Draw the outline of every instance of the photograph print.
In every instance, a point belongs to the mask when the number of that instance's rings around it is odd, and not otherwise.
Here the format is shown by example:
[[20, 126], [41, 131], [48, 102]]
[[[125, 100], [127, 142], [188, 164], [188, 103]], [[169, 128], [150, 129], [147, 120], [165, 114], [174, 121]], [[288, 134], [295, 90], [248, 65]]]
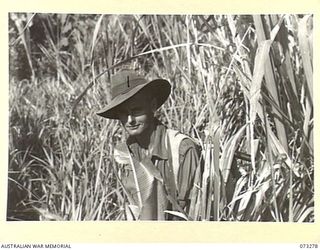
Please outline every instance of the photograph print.
[[135, 15], [30, 13], [12, 12], [8, 14], [9, 90], [9, 153], [6, 221], [130, 221], [134, 220], [165, 221], [222, 221], [315, 222], [314, 218], [313, 65], [313, 14], [243, 15]]

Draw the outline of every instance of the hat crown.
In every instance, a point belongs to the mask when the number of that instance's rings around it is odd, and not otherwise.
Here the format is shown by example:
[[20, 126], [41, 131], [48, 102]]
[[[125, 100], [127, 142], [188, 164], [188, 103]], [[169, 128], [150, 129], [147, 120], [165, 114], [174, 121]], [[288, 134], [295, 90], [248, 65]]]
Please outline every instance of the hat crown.
[[111, 100], [107, 106], [100, 110], [97, 114], [105, 118], [118, 119], [118, 116], [116, 107], [127, 100], [132, 97], [136, 94], [143, 89], [149, 89], [147, 94], [153, 95], [157, 100], [157, 108], [159, 108], [165, 101], [168, 97], [171, 91], [171, 84], [167, 80], [163, 79], [156, 79], [149, 81], [144, 77], [131, 70], [122, 70], [119, 71], [111, 77], [111, 84], [110, 88], [111, 92]]
[[116, 73], [116, 74], [111, 77], [111, 99], [113, 99], [118, 96], [124, 94], [125, 94], [134, 88], [139, 85], [145, 84], [148, 81], [142, 76], [137, 74], [133, 71], [129, 70], [123, 70]]

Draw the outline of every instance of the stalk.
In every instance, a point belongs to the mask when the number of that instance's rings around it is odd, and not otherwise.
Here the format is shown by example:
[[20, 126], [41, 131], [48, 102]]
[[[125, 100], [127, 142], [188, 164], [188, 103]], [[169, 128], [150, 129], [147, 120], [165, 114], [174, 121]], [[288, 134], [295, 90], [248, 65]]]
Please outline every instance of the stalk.
[[266, 137], [266, 144], [267, 148], [266, 149], [267, 153], [266, 154], [268, 163], [269, 163], [271, 173], [272, 191], [273, 196], [272, 200], [275, 211], [277, 223], [278, 222], [280, 221], [280, 217], [278, 209], [277, 201], [276, 188], [275, 178], [274, 171], [274, 166], [275, 162], [272, 160], [271, 147], [270, 143], [269, 142], [269, 134], [268, 122], [266, 117], [267, 113], [266, 112], [265, 103], [263, 103], [263, 113], [265, 129]]
[[219, 212], [220, 204], [220, 199], [221, 185], [220, 170], [219, 166], [220, 146], [220, 132], [218, 127], [216, 131], [214, 134], [214, 138], [213, 145], [214, 143], [213, 156], [214, 176], [213, 175], [214, 187], [214, 207], [213, 220], [215, 221], [219, 221], [220, 219], [220, 210]]

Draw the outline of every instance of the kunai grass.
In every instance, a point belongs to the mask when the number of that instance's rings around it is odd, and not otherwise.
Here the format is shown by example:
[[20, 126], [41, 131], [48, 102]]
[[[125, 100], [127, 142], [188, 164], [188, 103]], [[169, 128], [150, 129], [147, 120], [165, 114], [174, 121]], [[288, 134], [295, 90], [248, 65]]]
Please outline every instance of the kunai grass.
[[95, 112], [110, 100], [109, 83], [111, 74], [123, 67], [133, 68], [151, 78], [160, 77], [169, 80], [173, 87], [171, 96], [158, 112], [157, 117], [171, 128], [177, 129], [197, 139], [202, 149], [202, 160], [204, 168], [201, 178], [201, 184], [191, 200], [193, 205], [188, 218], [192, 220], [241, 221], [314, 222], [313, 73], [313, 15], [102, 15], [9, 13], [9, 102], [9, 148], [7, 220], [121, 220], [127, 200], [117, 179], [117, 167], [112, 156], [115, 144], [125, 140], [125, 135], [117, 121], [98, 118]]

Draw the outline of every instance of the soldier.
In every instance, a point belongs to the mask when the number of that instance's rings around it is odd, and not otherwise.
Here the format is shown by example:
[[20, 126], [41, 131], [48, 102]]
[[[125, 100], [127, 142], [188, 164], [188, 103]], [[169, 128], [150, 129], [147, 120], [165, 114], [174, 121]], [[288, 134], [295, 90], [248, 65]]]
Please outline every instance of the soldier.
[[121, 164], [119, 178], [130, 203], [126, 208], [126, 219], [143, 220], [173, 220], [187, 217], [190, 209], [192, 192], [197, 192], [195, 182], [199, 183], [199, 157], [197, 144], [189, 137], [166, 127], [155, 117], [155, 112], [169, 97], [171, 90], [171, 85], [167, 80], [157, 79], [150, 81], [130, 70], [121, 70], [111, 78], [111, 102], [96, 114], [103, 117], [120, 121], [128, 136], [126, 142], [116, 146], [115, 153], [115, 159]]

